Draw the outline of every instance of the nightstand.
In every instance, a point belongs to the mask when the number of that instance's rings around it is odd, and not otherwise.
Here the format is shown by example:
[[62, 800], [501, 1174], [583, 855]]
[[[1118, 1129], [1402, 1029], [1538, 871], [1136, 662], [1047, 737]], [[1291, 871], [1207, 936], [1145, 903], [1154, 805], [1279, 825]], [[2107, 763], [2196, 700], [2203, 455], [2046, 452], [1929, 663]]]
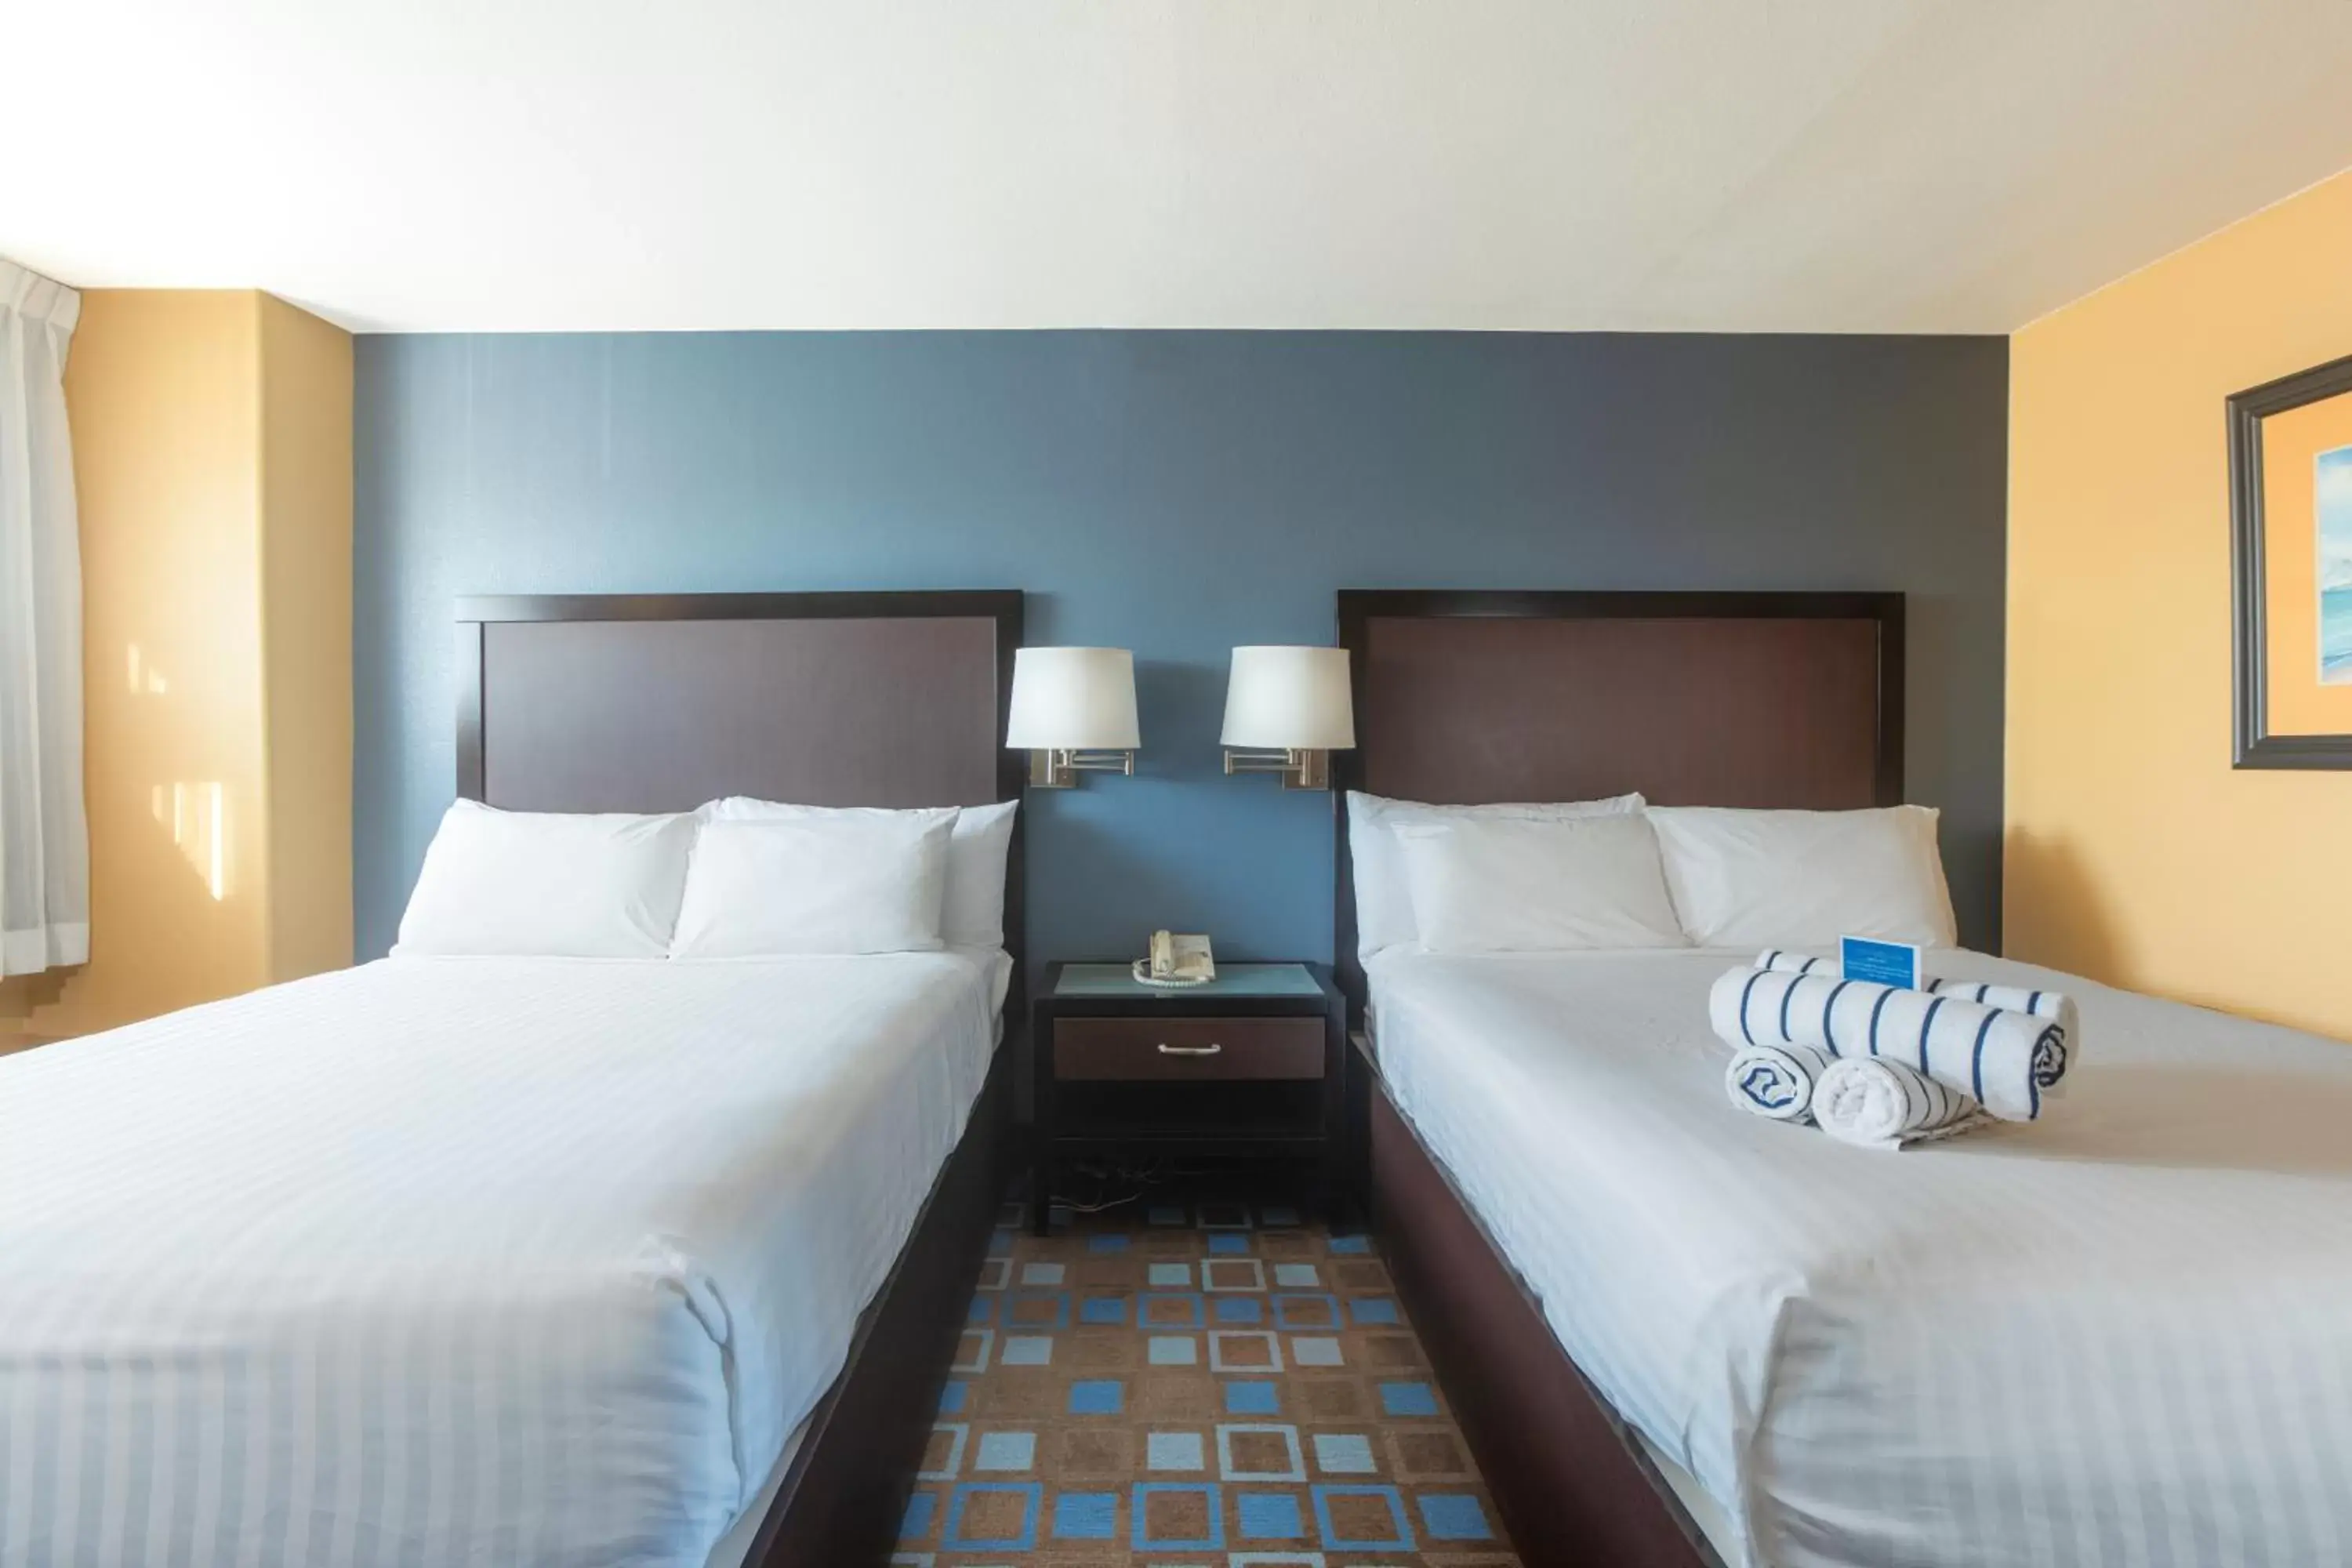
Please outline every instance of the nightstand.
[[1136, 983], [1127, 963], [1055, 963], [1033, 1005], [1034, 1147], [1032, 1179], [1033, 1225], [1043, 1234], [1058, 1161], [1088, 1156], [1132, 1162], [1207, 1156], [1297, 1159], [1313, 1163], [1316, 1195], [1326, 1209], [1338, 1199], [1346, 1167], [1343, 1134], [1347, 1069], [1343, 1001], [1327, 965], [1302, 963], [1225, 963], [1207, 984], [1177, 991]]

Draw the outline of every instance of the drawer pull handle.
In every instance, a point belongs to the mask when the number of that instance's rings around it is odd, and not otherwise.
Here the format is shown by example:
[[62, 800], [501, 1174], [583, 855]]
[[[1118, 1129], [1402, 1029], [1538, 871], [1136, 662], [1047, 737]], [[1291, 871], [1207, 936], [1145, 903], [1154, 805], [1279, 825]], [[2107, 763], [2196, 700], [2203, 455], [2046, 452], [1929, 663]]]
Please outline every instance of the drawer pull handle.
[[1195, 1047], [1180, 1047], [1162, 1042], [1157, 1045], [1158, 1051], [1162, 1054], [1179, 1056], [1213, 1056], [1222, 1052], [1222, 1043], [1214, 1043]]

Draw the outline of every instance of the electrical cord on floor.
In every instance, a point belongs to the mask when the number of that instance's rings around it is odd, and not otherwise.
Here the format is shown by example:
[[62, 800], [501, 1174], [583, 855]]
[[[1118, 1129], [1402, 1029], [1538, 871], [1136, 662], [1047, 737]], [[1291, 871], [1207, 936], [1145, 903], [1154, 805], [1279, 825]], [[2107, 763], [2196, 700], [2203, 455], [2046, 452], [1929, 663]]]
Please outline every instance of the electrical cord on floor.
[[[1149, 1190], [1166, 1180], [1167, 1173], [1160, 1164], [1138, 1166], [1088, 1163], [1078, 1166], [1073, 1173], [1094, 1178], [1095, 1191], [1087, 1200], [1059, 1192], [1049, 1196], [1049, 1207], [1059, 1206], [1075, 1215], [1099, 1214], [1139, 1202], [1149, 1194]], [[1116, 1188], [1125, 1188], [1112, 1195]]]

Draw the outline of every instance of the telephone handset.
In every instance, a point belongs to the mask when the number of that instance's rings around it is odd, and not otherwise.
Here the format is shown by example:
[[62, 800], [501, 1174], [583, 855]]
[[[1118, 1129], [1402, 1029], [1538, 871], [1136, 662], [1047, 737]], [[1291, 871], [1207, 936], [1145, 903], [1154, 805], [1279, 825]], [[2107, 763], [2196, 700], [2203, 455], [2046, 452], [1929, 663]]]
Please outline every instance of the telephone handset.
[[1203, 984], [1214, 978], [1215, 970], [1209, 936], [1202, 934], [1177, 934], [1162, 929], [1152, 933], [1148, 958], [1136, 965], [1138, 980], [1162, 985], [1189, 985]]

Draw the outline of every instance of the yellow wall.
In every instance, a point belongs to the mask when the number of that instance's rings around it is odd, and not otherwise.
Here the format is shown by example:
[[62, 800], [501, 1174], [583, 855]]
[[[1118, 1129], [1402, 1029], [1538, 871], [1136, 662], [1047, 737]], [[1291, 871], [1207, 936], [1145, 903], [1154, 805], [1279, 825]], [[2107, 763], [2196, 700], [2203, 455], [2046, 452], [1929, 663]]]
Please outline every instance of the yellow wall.
[[260, 295], [262, 426], [261, 636], [264, 687], [270, 977], [277, 981], [348, 964], [352, 954], [352, 354], [351, 335], [271, 296]]
[[0, 1037], [86, 1033], [349, 961], [351, 352], [348, 335], [271, 298], [251, 291], [86, 291], [65, 377], [79, 507], [85, 616], [86, 785], [91, 844], [91, 961], [65, 977], [35, 977], [0, 996]]
[[2232, 770], [2231, 763], [2231, 582], [2224, 400], [2231, 393], [2352, 352], [2352, 172], [2206, 239], [2018, 331], [2011, 342], [2005, 939], [2009, 953], [2124, 984], [2352, 1038], [2352, 985], [2344, 957], [2352, 870], [2352, 773]]

